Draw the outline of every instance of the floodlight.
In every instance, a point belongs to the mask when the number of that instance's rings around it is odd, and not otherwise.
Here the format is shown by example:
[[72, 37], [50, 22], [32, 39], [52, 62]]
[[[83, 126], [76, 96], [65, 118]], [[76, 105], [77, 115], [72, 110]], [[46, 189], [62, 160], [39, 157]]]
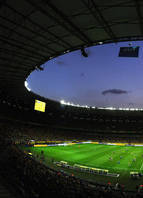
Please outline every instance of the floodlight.
[[81, 47], [81, 53], [84, 57], [88, 57], [88, 55], [83, 47], [82, 49]]

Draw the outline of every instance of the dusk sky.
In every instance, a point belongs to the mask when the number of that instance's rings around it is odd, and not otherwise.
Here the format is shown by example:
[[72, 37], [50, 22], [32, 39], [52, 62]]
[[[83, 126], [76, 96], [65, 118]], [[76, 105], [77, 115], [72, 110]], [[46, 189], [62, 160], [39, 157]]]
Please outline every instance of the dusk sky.
[[[57, 101], [64, 100], [76, 104], [101, 107], [118, 107], [143, 108], [143, 52], [142, 47], [143, 41], [139, 41], [135, 42], [125, 42], [114, 44], [99, 45], [97, 46], [86, 48], [85, 50], [88, 54], [87, 58], [83, 57], [80, 50], [76, 51], [60, 56], [49, 61], [41, 66], [45, 69], [42, 71], [35, 71], [31, 73], [27, 80], [29, 86], [32, 91], [40, 95]], [[120, 48], [125, 46], [129, 47], [129, 43], [133, 44], [130, 46], [140, 46], [139, 53], [139, 58], [134, 58], [118, 57], [119, 52]]]

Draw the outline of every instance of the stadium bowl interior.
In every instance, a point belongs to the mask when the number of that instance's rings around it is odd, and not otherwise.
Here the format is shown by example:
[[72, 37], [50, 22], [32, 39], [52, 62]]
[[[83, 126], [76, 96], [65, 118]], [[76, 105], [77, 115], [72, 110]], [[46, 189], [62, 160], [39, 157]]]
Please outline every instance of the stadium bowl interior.
[[[41, 96], [28, 90], [27, 78], [33, 70], [43, 71], [42, 64], [59, 56], [73, 51], [80, 50], [83, 57], [87, 59], [86, 48], [91, 46], [104, 45], [111, 43], [117, 43], [123, 41], [128, 41], [131, 50], [131, 54], [121, 54], [127, 56], [133, 56], [131, 42], [136, 41], [143, 40], [143, 29], [142, 20], [143, 2], [139, 0], [116, 0], [112, 1], [102, 0], [84, 0], [74, 1], [57, 0], [53, 1], [47, 0], [39, 1], [41, 0], [2, 0], [0, 4], [0, 95], [0, 154], [0, 179], [1, 194], [6, 197], [41, 197], [45, 196], [72, 197], [142, 197], [143, 178], [142, 175], [143, 165], [143, 114], [142, 109], [105, 109], [81, 107], [58, 102]], [[43, 107], [39, 101], [43, 101], [46, 106], [45, 112], [37, 111], [34, 107], [36, 99], [36, 108]]]

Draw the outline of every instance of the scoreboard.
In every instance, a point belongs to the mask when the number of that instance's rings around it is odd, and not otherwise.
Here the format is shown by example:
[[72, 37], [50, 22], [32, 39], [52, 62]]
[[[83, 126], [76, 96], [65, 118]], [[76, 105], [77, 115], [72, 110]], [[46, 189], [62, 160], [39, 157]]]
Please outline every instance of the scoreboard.
[[35, 110], [43, 112], [45, 112], [46, 103], [38, 100], [35, 100], [35, 104], [34, 109]]
[[120, 47], [119, 57], [138, 57], [139, 53], [139, 46], [134, 46], [136, 47]]

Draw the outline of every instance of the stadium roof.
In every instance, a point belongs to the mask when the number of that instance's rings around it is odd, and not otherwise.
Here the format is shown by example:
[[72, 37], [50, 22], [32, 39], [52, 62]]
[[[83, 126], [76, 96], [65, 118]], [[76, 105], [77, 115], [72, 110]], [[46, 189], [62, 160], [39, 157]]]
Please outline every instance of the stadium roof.
[[74, 0], [70, 1], [62, 0], [17, 0], [0, 0], [0, 89], [4, 89], [10, 92], [18, 94], [24, 94], [25, 90], [24, 86], [24, 82], [30, 72], [53, 57], [57, 56], [70, 51], [84, 47], [106, 43], [133, 40], [143, 40], [143, 0]]

